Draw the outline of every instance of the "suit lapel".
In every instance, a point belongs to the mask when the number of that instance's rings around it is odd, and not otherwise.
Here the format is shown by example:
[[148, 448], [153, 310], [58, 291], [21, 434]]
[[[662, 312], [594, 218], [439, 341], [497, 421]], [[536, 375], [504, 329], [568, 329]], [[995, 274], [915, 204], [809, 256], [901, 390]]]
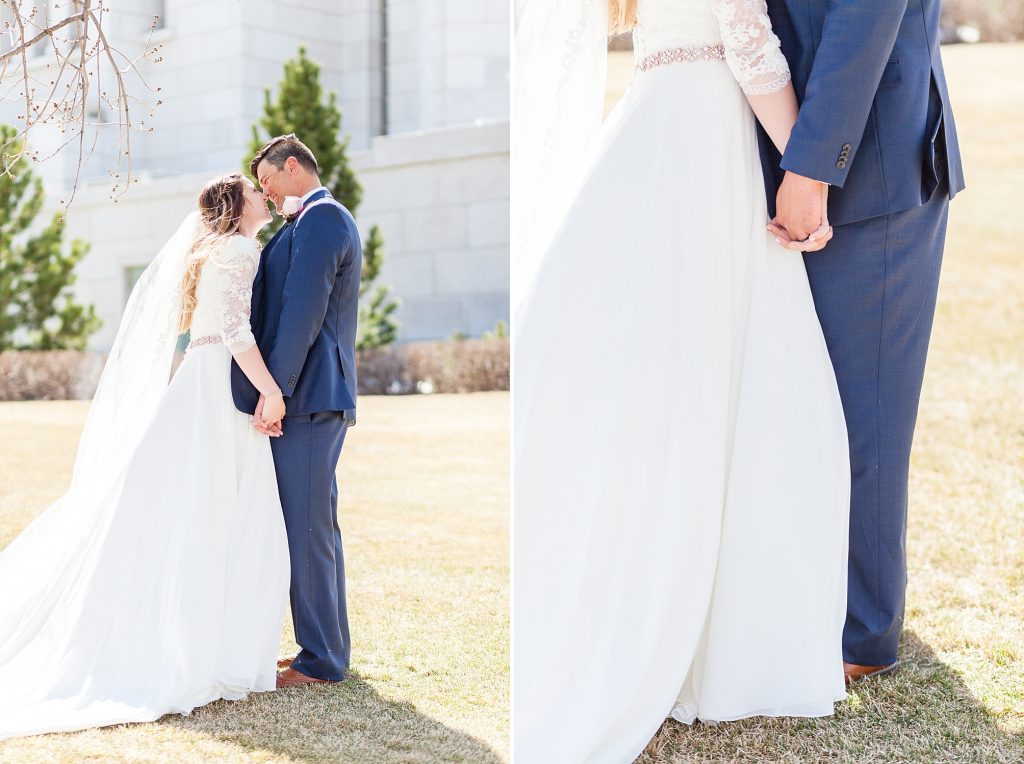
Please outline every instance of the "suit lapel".
[[310, 196], [306, 201], [303, 206], [305, 207], [318, 200], [330, 195], [326, 189], [321, 189], [315, 193]]
[[[258, 268], [253, 287], [255, 292], [256, 287], [262, 282], [265, 270], [265, 265], [271, 251], [288, 231], [290, 236], [290, 231], [295, 221], [284, 224], [271, 239], [262, 251]], [[327, 197], [331, 197], [330, 191], [323, 189], [310, 196], [305, 202], [304, 207], [314, 202]]]
[[[326, 198], [332, 198], [330, 193], [325, 187], [312, 194], [303, 204], [303, 210], [320, 201]], [[296, 224], [304, 213], [301, 211], [295, 220]]]
[[255, 290], [262, 280], [265, 272], [265, 265], [271, 251], [290, 227], [292, 223], [285, 223], [277, 232], [263, 249], [261, 255], [257, 273], [254, 280], [253, 290]]

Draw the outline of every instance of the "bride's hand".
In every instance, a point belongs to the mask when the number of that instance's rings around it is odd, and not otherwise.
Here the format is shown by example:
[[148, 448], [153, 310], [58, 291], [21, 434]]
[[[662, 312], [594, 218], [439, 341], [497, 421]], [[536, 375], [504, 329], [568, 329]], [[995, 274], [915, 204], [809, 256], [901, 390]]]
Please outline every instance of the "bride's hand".
[[265, 423], [272, 426], [278, 424], [287, 412], [282, 393], [278, 391], [264, 398], [262, 418]]

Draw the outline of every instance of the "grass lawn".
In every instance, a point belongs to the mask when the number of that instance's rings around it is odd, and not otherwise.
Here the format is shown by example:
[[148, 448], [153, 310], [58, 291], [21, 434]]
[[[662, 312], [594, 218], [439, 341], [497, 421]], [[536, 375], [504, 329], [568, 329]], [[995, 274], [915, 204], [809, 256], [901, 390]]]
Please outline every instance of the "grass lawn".
[[[952, 206], [949, 242], [916, 442], [911, 487], [909, 604], [900, 675], [858, 687], [830, 720], [752, 720], [714, 726], [667, 723], [641, 758], [641, 762], [904, 762], [918, 764], [1024, 762], [1024, 216], [1015, 183], [1024, 177], [1024, 81], [1008, 73], [1024, 71], [1024, 45], [949, 47], [945, 54], [970, 187]], [[342, 685], [259, 695], [238, 703], [216, 703], [183, 719], [0, 743], [0, 761], [107, 761], [498, 762], [506, 759], [508, 727], [507, 516], [507, 395], [487, 395], [362, 399], [360, 425], [349, 435], [340, 470], [354, 646], [353, 677]], [[7, 431], [0, 457], [0, 545], [5, 544], [66, 486], [85, 403], [5, 403], [0, 409]], [[617, 56], [609, 86], [620, 88], [629, 57]], [[281, 650], [292, 649], [286, 627]]]
[[[186, 717], [166, 716], [160, 722], [0, 742], [0, 762], [335, 762], [377, 764], [416, 762], [506, 762], [508, 723], [508, 395], [503, 393], [454, 396], [362, 397], [359, 423], [347, 436], [339, 472], [353, 650], [352, 674], [345, 683], [254, 695], [242, 702], [217, 702]], [[0, 403], [0, 416], [7, 429], [0, 455], [0, 547], [5, 546], [27, 522], [65, 490], [87, 404], [83, 402]], [[289, 625], [282, 635], [282, 652], [295, 650]]]
[[[948, 243], [913, 458], [908, 536], [909, 578], [907, 626], [902, 645], [903, 670], [896, 677], [862, 685], [826, 720], [754, 720], [715, 726], [666, 724], [639, 761], [651, 762], [895, 762], [967, 764], [1024, 762], [1024, 218], [1019, 185], [1024, 175], [1024, 44], [945, 47], [944, 56], [965, 162], [968, 190], [952, 204]], [[628, 83], [632, 54], [617, 54], [609, 77], [609, 103], [614, 102]]]

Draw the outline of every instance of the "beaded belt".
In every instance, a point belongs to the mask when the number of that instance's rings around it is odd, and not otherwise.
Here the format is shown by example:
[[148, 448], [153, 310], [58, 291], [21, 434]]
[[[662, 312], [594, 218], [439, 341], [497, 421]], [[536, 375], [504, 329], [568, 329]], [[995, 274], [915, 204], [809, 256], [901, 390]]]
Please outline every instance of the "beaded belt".
[[638, 62], [637, 68], [642, 71], [647, 71], [656, 67], [676, 63], [690, 63], [706, 61], [725, 61], [725, 54], [724, 45], [710, 45], [690, 47], [685, 47], [663, 50], [645, 57]]
[[223, 341], [221, 335], [207, 335], [195, 338], [190, 341], [186, 348], [186, 352], [196, 347], [209, 344], [222, 343]]

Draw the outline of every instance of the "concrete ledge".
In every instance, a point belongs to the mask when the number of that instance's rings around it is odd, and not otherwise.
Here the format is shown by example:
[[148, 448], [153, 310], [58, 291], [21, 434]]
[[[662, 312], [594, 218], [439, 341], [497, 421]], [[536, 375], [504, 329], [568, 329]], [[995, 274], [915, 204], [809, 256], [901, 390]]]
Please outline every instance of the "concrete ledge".
[[351, 164], [357, 171], [388, 168], [495, 154], [507, 154], [510, 149], [510, 130], [508, 121], [482, 122], [461, 126], [442, 128], [374, 137], [370, 149], [351, 153]]

